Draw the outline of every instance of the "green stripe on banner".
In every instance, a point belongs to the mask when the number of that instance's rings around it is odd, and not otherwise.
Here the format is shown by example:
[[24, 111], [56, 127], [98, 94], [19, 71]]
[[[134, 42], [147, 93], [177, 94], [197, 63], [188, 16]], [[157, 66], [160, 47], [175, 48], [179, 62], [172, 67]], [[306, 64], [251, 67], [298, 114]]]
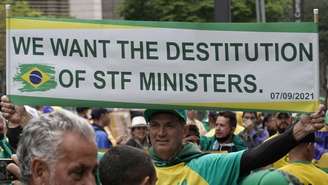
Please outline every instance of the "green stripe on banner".
[[73, 19], [53, 18], [43, 17], [37, 18], [15, 17], [15, 19], [23, 19], [38, 20], [60, 22], [64, 22], [96, 24], [110, 24], [114, 25], [137, 26], [159, 28], [185, 29], [202, 30], [230, 31], [240, 31], [263, 32], [284, 32], [307, 33], [318, 33], [318, 25], [312, 22], [302, 22], [298, 23], [294, 22], [267, 23], [200, 23], [178, 22], [172, 22], [138, 21], [111, 20], [89, 20]]
[[[222, 107], [218, 108], [214, 107], [207, 107], [205, 106], [199, 107], [192, 105], [174, 105], [172, 104], [168, 105], [164, 104], [134, 103], [116, 102], [106, 101], [97, 101], [81, 100], [73, 99], [51, 98], [26, 96], [9, 95], [10, 99], [14, 104], [21, 105], [53, 105], [67, 107], [95, 107], [118, 108], [139, 108], [143, 109], [147, 108], [156, 109], [187, 109], [210, 110], [221, 110], [244, 111], [248, 111], [269, 112], [273, 111], [286, 112], [290, 112], [290, 111], [281, 109], [270, 109], [270, 107], [267, 107], [259, 109], [250, 109], [249, 107], [241, 108]], [[293, 112], [304, 112], [302, 111], [292, 111]], [[290, 103], [285, 102], [288, 104]]]

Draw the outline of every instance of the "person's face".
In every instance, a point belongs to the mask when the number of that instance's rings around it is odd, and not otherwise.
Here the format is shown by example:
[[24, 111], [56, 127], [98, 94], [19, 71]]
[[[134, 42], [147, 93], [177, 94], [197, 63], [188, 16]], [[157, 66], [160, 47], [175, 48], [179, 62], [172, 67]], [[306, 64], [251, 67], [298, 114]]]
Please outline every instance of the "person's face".
[[78, 134], [74, 133], [66, 133], [63, 138], [63, 142], [58, 146], [59, 152], [58, 160], [57, 161], [50, 170], [50, 185], [96, 185], [94, 173], [96, 171], [97, 163], [97, 148], [95, 144], [91, 139], [87, 139], [82, 137]]
[[277, 119], [274, 117], [270, 117], [266, 123], [266, 126], [268, 130], [277, 130]]
[[110, 117], [110, 113], [106, 113], [102, 114], [100, 118], [100, 122], [101, 122], [103, 126], [107, 126], [110, 125], [110, 120], [111, 122]]
[[280, 133], [284, 132], [291, 123], [291, 117], [284, 116], [281, 116], [277, 117], [277, 128]]
[[245, 128], [250, 128], [250, 129], [254, 128], [256, 120], [256, 115], [255, 117], [254, 113], [249, 112], [245, 112], [243, 116], [243, 124]]
[[133, 129], [132, 133], [133, 137], [134, 137], [139, 140], [141, 140], [141, 141], [145, 139], [147, 135], [147, 129], [148, 131], [147, 127], [136, 127], [134, 128]]
[[222, 116], [218, 116], [215, 124], [215, 134], [216, 138], [224, 138], [231, 134], [232, 132], [233, 134], [233, 129], [231, 127], [229, 123], [230, 120], [229, 119]]
[[150, 133], [150, 139], [153, 147], [155, 151], [163, 160], [167, 160], [175, 154], [182, 146], [183, 140], [185, 133], [184, 126], [182, 122], [178, 119], [178, 117], [172, 114], [166, 113], [158, 113], [151, 117], [150, 124], [149, 135]]

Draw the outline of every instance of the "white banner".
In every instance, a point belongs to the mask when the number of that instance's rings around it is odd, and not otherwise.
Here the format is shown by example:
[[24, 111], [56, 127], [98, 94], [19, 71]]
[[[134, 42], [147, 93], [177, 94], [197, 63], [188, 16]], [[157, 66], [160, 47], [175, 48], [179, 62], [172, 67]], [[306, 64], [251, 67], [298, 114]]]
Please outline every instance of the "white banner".
[[[221, 30], [212, 24], [204, 24], [202, 29], [192, 28], [185, 26], [175, 27], [169, 23], [167, 27], [161, 23], [156, 27], [132, 24], [128, 25], [121, 23], [78, 22], [11, 19], [7, 38], [8, 58], [8, 93], [18, 103], [72, 105], [86, 104], [95, 106], [138, 107], [146, 107], [201, 108], [205, 109], [212, 108], [246, 109], [253, 110], [314, 111], [318, 105], [319, 80], [318, 55], [318, 33], [311, 30], [316, 30], [316, 25], [309, 23], [313, 29], [294, 31], [295, 25], [288, 27], [278, 24], [270, 26], [276, 28], [272, 31], [263, 28], [265, 24], [259, 24], [252, 30], [246, 29], [248, 24], [242, 24], [228, 30]], [[19, 26], [20, 21], [30, 21], [29, 25]], [[56, 28], [50, 29], [49, 24]]]

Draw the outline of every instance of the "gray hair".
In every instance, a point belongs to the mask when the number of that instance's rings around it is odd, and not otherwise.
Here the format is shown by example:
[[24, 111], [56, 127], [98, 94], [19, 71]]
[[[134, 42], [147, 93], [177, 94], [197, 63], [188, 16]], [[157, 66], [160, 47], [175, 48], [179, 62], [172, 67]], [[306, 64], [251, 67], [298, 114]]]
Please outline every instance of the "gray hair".
[[58, 146], [62, 141], [64, 133], [72, 133], [70, 132], [79, 133], [83, 137], [95, 142], [95, 134], [93, 129], [87, 121], [72, 113], [68, 111], [63, 110], [59, 110], [48, 114], [41, 115], [40, 117], [30, 121], [24, 128], [18, 145], [17, 154], [18, 159], [21, 172], [21, 180], [24, 184], [28, 184], [32, 175], [31, 166], [32, 159], [36, 158], [41, 159], [45, 161], [51, 166], [58, 158]]

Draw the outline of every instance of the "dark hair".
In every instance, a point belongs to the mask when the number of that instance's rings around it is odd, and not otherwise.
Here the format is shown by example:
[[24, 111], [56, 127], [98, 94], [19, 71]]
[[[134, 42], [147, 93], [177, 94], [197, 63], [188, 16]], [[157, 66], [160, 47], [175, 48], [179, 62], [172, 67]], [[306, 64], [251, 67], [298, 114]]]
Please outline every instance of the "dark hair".
[[291, 116], [291, 114], [287, 112], [278, 112], [276, 115], [276, 116], [278, 119], [285, 118], [290, 118]]
[[236, 115], [234, 112], [228, 111], [223, 111], [225, 112], [220, 112], [218, 113], [218, 117], [221, 116], [226, 118], [229, 119], [229, 124], [231, 127], [235, 127], [237, 126], [237, 122]]
[[104, 114], [109, 113], [109, 111], [107, 109], [103, 108], [96, 108], [98, 109], [93, 109], [91, 113], [91, 117], [92, 119], [96, 119], [96, 120], [100, 119], [100, 117]]
[[243, 112], [242, 117], [243, 119], [246, 113], [250, 113], [254, 115], [257, 120], [257, 117], [258, 119], [257, 114], [256, 112]]
[[195, 136], [200, 137], [200, 135], [199, 128], [195, 125], [190, 124], [186, 125], [186, 127], [188, 131], [187, 133], [189, 134], [194, 133]]
[[90, 109], [90, 107], [76, 107], [76, 112], [78, 113], [82, 113]]
[[214, 118], [212, 119], [216, 119], [218, 115], [219, 114], [215, 111], [209, 111], [208, 116], [209, 117]]
[[105, 154], [100, 161], [99, 166], [99, 175], [102, 185], [139, 185], [145, 177], [149, 176], [151, 178], [155, 178], [156, 173], [151, 158], [143, 151], [139, 149], [130, 146], [124, 145], [119, 145], [121, 146], [116, 146], [108, 150]]
[[272, 113], [266, 113], [262, 116], [264, 116], [263, 121], [264, 124], [268, 122], [269, 120], [270, 119], [274, 117], [274, 114]]

